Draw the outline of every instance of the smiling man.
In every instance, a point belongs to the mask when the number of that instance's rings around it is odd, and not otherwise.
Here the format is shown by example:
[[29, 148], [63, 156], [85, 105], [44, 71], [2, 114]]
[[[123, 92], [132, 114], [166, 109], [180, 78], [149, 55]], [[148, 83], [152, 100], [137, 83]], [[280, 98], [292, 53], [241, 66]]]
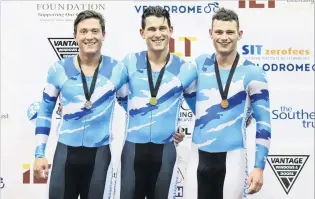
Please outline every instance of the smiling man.
[[[195, 126], [192, 141], [192, 153], [190, 158], [185, 180], [185, 184], [184, 195], [185, 199], [239, 199], [246, 198], [247, 193], [252, 194], [258, 192], [261, 188], [263, 184], [263, 173], [269, 151], [271, 133], [268, 85], [265, 72], [259, 67], [240, 56], [237, 51], [237, 43], [241, 38], [243, 33], [240, 29], [238, 15], [232, 10], [221, 8], [213, 15], [212, 22], [212, 27], [209, 32], [216, 51], [214, 54], [200, 56], [196, 59], [196, 63], [198, 76], [198, 86], [191, 90], [196, 93], [196, 103]], [[256, 121], [256, 139], [255, 164], [249, 176], [247, 168], [246, 123], [251, 114]]]
[[101, 14], [93, 11], [84, 11], [79, 13], [74, 22], [74, 36], [79, 48], [79, 54], [73, 57], [69, 57], [56, 62], [49, 70], [46, 85], [43, 93], [43, 97], [36, 121], [36, 145], [34, 169], [34, 175], [40, 178], [48, 178], [48, 163], [45, 157], [45, 150], [47, 141], [51, 128], [51, 123], [52, 115], [58, 96], [62, 107], [62, 118], [58, 129], [59, 137], [54, 157], [49, 187], [49, 199], [77, 199], [79, 195], [81, 199], [92, 199], [108, 198], [110, 194], [110, 190], [111, 168], [110, 164], [111, 160], [110, 143], [112, 116], [114, 108], [116, 93], [127, 80], [127, 74], [124, 66], [110, 57], [101, 55], [101, 49], [103, 41], [105, 37], [105, 27], [104, 20]]
[[168, 11], [159, 6], [150, 6], [142, 13], [142, 26], [140, 30], [141, 37], [144, 39], [147, 45], [147, 50], [136, 53], [132, 53], [126, 56], [123, 61], [128, 73], [128, 87], [124, 91], [118, 92], [120, 103], [127, 108], [128, 114], [128, 120], [126, 134], [126, 140], [123, 149], [121, 159], [121, 170], [118, 176], [115, 199], [165, 199], [174, 198], [176, 193], [177, 176], [178, 174], [176, 161], [177, 153], [173, 138], [174, 133], [177, 129], [178, 119], [183, 93], [189, 93], [189, 87], [196, 78], [195, 68], [169, 52], [169, 43], [173, 29]]

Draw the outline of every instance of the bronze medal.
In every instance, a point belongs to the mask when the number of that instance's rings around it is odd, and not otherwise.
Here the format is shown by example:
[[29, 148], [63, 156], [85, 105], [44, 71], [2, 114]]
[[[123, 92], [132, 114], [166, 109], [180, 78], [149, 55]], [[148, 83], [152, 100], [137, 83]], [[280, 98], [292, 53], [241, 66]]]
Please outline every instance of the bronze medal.
[[239, 58], [239, 53], [237, 53], [233, 63], [230, 71], [228, 77], [224, 90], [223, 91], [223, 86], [221, 80], [219, 69], [219, 67], [216, 59], [215, 58], [214, 67], [217, 81], [219, 90], [221, 97], [222, 100], [220, 104], [223, 109], [225, 109], [229, 107], [228, 96], [229, 87], [230, 87], [233, 75], [237, 66], [237, 65]]

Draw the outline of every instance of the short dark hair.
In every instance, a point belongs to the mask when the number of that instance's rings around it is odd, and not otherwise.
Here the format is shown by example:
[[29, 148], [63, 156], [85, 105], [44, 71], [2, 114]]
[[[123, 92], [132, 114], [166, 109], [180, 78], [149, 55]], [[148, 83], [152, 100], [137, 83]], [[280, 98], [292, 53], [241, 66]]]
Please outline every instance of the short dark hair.
[[93, 18], [98, 19], [102, 29], [103, 34], [105, 31], [105, 21], [102, 14], [99, 13], [95, 11], [91, 10], [86, 10], [81, 12], [77, 15], [77, 16], [74, 22], [74, 33], [76, 36], [77, 30], [77, 25], [82, 21], [86, 19]]
[[146, 9], [145, 9], [142, 15], [141, 25], [142, 29], [144, 29], [146, 25], [146, 18], [150, 16], [154, 16], [160, 18], [160, 17], [164, 17], [167, 21], [168, 26], [171, 27], [170, 15], [168, 11], [162, 7], [160, 6], [150, 6]]
[[232, 10], [223, 8], [219, 8], [221, 9], [218, 9], [212, 17], [212, 25], [214, 21], [214, 20], [229, 21], [236, 21], [237, 25], [237, 29], [239, 29], [239, 19], [237, 13]]

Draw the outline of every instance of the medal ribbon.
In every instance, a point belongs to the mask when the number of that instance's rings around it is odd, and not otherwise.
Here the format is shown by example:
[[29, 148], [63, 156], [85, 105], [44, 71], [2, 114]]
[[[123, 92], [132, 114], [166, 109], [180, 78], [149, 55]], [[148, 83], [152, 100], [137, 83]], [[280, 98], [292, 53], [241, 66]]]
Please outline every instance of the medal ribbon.
[[239, 55], [238, 52], [235, 58], [231, 69], [225, 86], [224, 90], [223, 92], [223, 87], [220, 75], [219, 70], [218, 64], [216, 58], [214, 63], [215, 67], [215, 72], [218, 85], [220, 93], [222, 100], [226, 100], [228, 96], [228, 93], [232, 78], [234, 73], [239, 60]]
[[148, 58], [148, 54], [146, 54], [147, 64], [147, 71], [149, 83], [151, 97], [154, 98], [152, 97], [156, 98], [164, 73], [166, 66], [170, 58], [170, 53], [168, 53], [164, 67], [161, 70], [158, 77], [155, 87], [154, 87], [153, 83], [152, 72], [151, 65]]
[[81, 73], [81, 77], [83, 85], [85, 97], [87, 101], [90, 101], [92, 95], [94, 91], [95, 87], [98, 74], [99, 67], [101, 62], [102, 62], [102, 55], [100, 58], [99, 63], [97, 67], [94, 72], [92, 82], [91, 81], [90, 93], [87, 85], [87, 83], [86, 78], [82, 70], [81, 65], [81, 61], [79, 55], [77, 55], [77, 59], [79, 67], [80, 67]]

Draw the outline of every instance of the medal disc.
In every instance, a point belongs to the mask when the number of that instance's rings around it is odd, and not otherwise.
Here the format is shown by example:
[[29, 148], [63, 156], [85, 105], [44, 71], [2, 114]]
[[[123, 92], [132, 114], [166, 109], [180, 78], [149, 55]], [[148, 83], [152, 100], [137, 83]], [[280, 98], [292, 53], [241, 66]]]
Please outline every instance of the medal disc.
[[156, 105], [157, 104], [157, 100], [156, 97], [152, 97], [150, 100], [150, 104], [152, 105]]
[[85, 106], [85, 108], [89, 109], [93, 106], [92, 105], [91, 101], [86, 101]]
[[222, 100], [221, 105], [222, 108], [226, 109], [229, 105], [228, 100]]

